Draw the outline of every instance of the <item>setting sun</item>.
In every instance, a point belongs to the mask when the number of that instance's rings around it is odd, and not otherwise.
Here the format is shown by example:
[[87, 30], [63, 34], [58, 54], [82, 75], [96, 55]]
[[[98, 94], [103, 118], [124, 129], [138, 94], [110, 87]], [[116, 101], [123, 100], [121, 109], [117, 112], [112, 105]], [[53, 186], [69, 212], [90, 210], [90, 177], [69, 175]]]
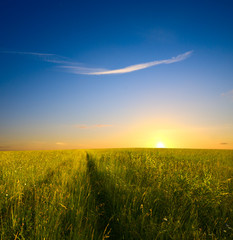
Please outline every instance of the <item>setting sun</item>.
[[160, 142], [159, 141], [156, 145], [156, 148], [165, 148], [165, 147], [164, 143]]

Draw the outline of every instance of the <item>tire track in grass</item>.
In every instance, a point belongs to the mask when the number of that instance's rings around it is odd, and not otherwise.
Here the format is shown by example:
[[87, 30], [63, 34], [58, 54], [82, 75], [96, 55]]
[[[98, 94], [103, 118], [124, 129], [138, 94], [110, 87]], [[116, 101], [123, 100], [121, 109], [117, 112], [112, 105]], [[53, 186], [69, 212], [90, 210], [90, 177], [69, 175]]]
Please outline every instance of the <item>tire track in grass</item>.
[[98, 170], [94, 161], [88, 153], [86, 155], [87, 165], [87, 169], [90, 181], [93, 196], [96, 201], [97, 220], [97, 224], [98, 232], [103, 235], [103, 239], [123, 239], [123, 237], [121, 233], [121, 228], [119, 223], [114, 215], [114, 207], [113, 202], [109, 197], [109, 195], [104, 185], [105, 181], [104, 182], [104, 177]]

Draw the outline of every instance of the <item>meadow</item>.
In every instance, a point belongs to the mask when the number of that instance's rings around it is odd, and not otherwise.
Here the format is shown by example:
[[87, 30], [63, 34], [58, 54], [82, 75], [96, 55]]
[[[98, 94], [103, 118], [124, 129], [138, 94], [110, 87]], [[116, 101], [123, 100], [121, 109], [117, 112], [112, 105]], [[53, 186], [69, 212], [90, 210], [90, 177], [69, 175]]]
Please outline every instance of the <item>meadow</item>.
[[115, 239], [152, 239], [233, 239], [233, 150], [204, 150], [170, 149], [111, 149], [106, 150], [73, 150], [51, 151], [32, 151], [0, 152], [0, 240], [19, 239]]

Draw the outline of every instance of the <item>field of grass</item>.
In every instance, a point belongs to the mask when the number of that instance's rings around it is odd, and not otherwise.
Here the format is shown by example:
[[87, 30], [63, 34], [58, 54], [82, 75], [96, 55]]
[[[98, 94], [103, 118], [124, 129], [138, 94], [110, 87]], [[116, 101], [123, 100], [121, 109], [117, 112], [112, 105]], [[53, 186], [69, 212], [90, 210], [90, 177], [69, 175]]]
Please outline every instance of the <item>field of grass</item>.
[[46, 151], [0, 152], [0, 239], [6, 240], [12, 239], [128, 239], [219, 239], [233, 239], [233, 150], [196, 150], [162, 149], [119, 149], [117, 150], [82, 150]]

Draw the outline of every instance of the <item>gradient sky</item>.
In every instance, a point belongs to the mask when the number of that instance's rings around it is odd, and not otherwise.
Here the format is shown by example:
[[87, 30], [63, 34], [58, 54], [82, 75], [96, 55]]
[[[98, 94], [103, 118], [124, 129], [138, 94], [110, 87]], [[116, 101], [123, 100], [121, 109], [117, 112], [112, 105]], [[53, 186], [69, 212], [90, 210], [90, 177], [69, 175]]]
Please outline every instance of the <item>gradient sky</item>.
[[120, 0], [95, 1], [41, 0], [27, 1], [5, 0], [0, 2], [0, 115], [0, 150], [62, 149], [75, 148], [130, 147], [154, 147], [157, 142], [163, 142], [167, 148], [212, 148], [233, 149], [233, 4], [231, 0], [213, 1], [136, 1]]

